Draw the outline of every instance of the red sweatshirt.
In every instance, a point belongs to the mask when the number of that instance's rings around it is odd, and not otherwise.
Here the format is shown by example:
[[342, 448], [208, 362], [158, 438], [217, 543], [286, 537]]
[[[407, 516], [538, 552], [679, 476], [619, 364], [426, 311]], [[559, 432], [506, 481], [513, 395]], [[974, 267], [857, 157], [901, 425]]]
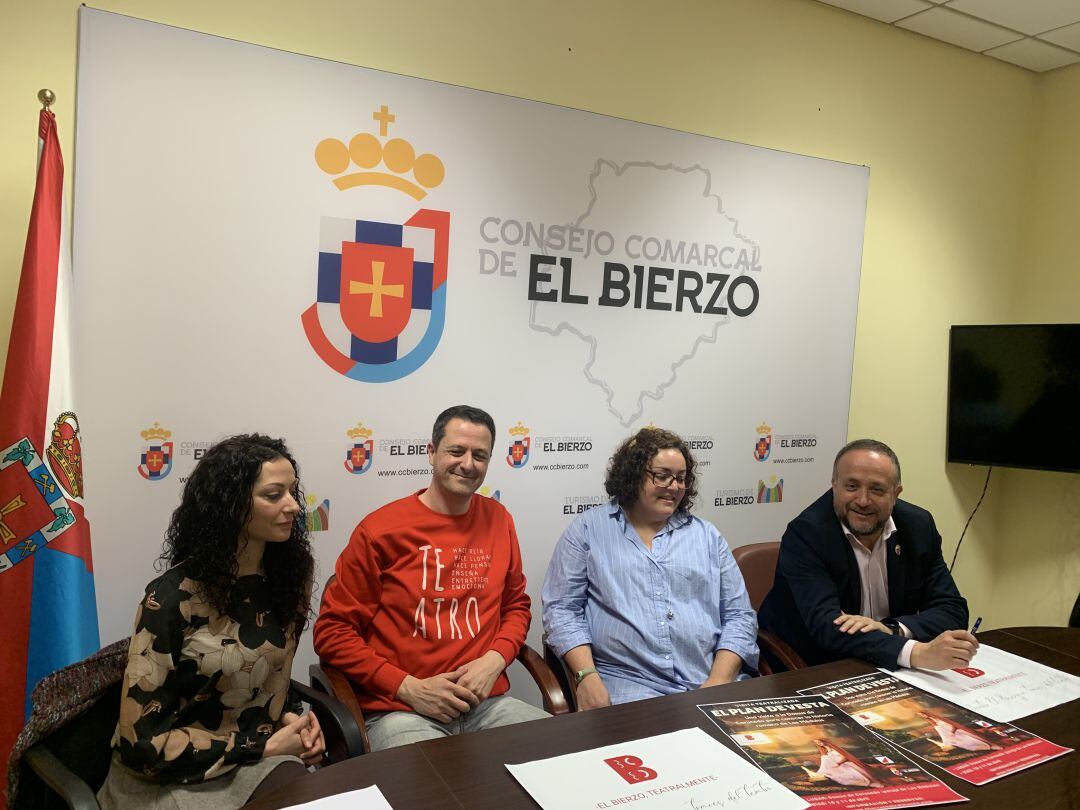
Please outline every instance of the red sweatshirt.
[[[394, 696], [407, 674], [421, 679], [453, 670], [493, 649], [511, 664], [525, 640], [531, 617], [515, 526], [509, 512], [496, 500], [473, 495], [467, 514], [456, 516], [433, 512], [418, 499], [421, 491], [371, 512], [356, 528], [336, 564], [336, 580], [325, 591], [313, 633], [314, 649], [322, 661], [343, 671], [369, 694], [359, 694], [361, 708], [371, 711], [412, 710]], [[507, 692], [510, 682], [502, 672], [491, 691], [492, 696]]]

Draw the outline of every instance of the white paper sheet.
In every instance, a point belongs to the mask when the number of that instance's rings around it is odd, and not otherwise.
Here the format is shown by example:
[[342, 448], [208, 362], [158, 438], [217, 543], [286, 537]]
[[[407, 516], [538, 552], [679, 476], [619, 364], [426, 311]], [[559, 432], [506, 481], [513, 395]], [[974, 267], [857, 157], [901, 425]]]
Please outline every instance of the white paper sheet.
[[1070, 701], [1080, 699], [1080, 678], [982, 643], [968, 668], [935, 672], [900, 668], [889, 673], [904, 681], [999, 722], [1009, 722]]
[[544, 810], [604, 810], [630, 804], [637, 810], [648, 808], [722, 807], [743, 810], [780, 810], [810, 807], [807, 803], [702, 730], [693, 728], [671, 733], [517, 765], [507, 764], [507, 768]]
[[291, 806], [286, 810], [392, 810], [391, 806], [384, 797], [378, 787], [374, 785], [366, 788], [319, 799], [304, 804]]

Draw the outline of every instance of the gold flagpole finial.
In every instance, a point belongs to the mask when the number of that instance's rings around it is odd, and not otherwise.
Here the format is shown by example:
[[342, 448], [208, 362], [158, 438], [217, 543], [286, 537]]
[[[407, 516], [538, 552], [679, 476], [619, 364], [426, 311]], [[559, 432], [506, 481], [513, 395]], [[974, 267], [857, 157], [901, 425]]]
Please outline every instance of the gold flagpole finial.
[[39, 90], [37, 97], [43, 106], [44, 110], [48, 111], [51, 105], [55, 103], [56, 96], [55, 96], [54, 92], [47, 88]]

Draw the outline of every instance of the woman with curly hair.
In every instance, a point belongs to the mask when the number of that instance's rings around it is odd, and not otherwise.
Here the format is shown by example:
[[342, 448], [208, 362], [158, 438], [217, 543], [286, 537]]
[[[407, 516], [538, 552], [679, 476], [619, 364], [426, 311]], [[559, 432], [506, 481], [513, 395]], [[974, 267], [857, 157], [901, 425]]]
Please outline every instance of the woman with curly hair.
[[296, 642], [308, 621], [313, 564], [296, 464], [283, 441], [252, 433], [228, 438], [211, 447], [192, 472], [168, 527], [159, 566], [170, 566], [148, 585], [137, 612], [121, 694], [120, 719], [113, 738], [113, 763], [98, 798], [104, 808], [236, 808], [253, 796], [303, 774], [321, 758], [326, 746], [316, 718], [288, 693]]
[[565, 661], [574, 676], [577, 707], [582, 710], [729, 682], [757, 668], [756, 621], [741, 574], [723, 537], [713, 525], [689, 514], [697, 495], [694, 456], [678, 434], [649, 426], [621, 443], [610, 460], [604, 487], [612, 500], [588, 510], [570, 524], [555, 547], [542, 590], [545, 640]]

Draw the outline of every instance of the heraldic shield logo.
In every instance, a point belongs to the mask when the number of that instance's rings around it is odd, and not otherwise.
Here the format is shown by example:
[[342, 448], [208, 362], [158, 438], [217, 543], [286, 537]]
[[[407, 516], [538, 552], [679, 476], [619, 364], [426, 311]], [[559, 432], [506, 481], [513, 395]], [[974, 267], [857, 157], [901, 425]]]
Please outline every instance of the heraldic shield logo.
[[39, 455], [27, 437], [0, 451], [0, 572], [5, 571], [29, 557], [75, 524], [75, 517], [64, 496], [59, 484]]
[[[444, 331], [448, 272], [449, 212], [420, 208], [403, 222], [321, 217], [316, 300], [301, 316], [303, 327], [312, 348], [327, 365], [344, 376], [367, 382], [391, 382], [414, 372], [431, 357]], [[347, 146], [334, 138], [319, 142], [315, 152], [316, 163], [325, 173], [335, 175], [333, 182], [341, 190], [371, 185], [394, 189], [419, 200], [444, 179], [444, 166], [436, 155], [416, 155], [410, 142], [395, 137], [384, 142], [367, 132], [354, 136]], [[384, 105], [375, 115], [383, 138], [395, 118]], [[364, 171], [349, 172], [357, 166]]]
[[519, 469], [525, 466], [529, 460], [530, 446], [529, 428], [523, 426], [520, 420], [515, 426], [510, 428], [511, 440], [506, 459], [509, 466], [515, 469]]
[[347, 449], [344, 464], [346, 470], [350, 473], [356, 475], [363, 474], [371, 468], [374, 458], [373, 430], [365, 427], [361, 422], [355, 427], [346, 432], [352, 443]]
[[771, 433], [772, 427], [763, 423], [756, 429], [759, 436], [755, 444], [754, 457], [757, 461], [762, 462], [768, 459], [771, 453], [771, 447], [772, 437]]
[[139, 432], [145, 442], [140, 453], [140, 462], [137, 468], [139, 473], [145, 480], [158, 481], [168, 476], [172, 469], [173, 461], [173, 442], [166, 440], [171, 437], [172, 433], [155, 422], [152, 428]]

